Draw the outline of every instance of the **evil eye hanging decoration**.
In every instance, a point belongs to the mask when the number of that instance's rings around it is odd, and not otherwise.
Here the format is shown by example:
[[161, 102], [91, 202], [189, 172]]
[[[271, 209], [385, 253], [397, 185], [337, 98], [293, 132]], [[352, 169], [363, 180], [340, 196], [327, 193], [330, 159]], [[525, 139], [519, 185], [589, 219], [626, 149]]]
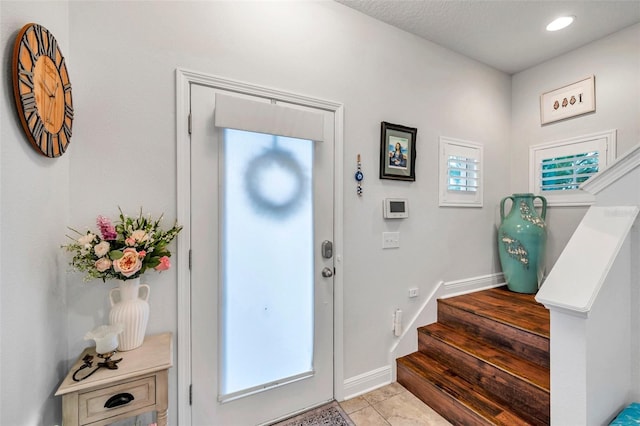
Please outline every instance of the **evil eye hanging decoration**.
[[355, 179], [357, 183], [357, 188], [356, 188], [358, 196], [362, 196], [363, 192], [362, 186], [362, 182], [364, 178], [364, 176], [361, 170], [361, 157], [359, 153], [357, 156], [357, 170], [355, 174]]

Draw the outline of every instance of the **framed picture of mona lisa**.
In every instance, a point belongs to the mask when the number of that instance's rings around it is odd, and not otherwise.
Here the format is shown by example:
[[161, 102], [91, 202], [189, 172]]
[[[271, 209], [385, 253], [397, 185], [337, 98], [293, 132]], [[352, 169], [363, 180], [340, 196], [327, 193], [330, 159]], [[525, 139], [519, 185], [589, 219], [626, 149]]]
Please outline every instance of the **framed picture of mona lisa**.
[[415, 181], [416, 138], [417, 132], [417, 128], [412, 128], [386, 122], [381, 122], [381, 142], [380, 173], [380, 179], [387, 179], [411, 181]]

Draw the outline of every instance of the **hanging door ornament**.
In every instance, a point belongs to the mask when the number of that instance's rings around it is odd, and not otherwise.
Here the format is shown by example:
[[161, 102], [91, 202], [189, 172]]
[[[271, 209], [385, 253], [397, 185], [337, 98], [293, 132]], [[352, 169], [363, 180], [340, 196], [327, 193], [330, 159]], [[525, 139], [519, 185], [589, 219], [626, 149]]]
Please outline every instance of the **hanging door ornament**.
[[362, 186], [362, 182], [364, 178], [364, 176], [361, 169], [361, 156], [359, 153], [357, 156], [357, 170], [355, 174], [355, 179], [357, 183], [357, 188], [356, 188], [358, 196], [362, 196], [363, 192]]
[[[255, 157], [249, 162], [245, 176], [246, 189], [250, 199], [256, 209], [277, 218], [283, 218], [295, 212], [306, 191], [306, 177], [301, 165], [291, 153], [279, 147], [277, 141], [278, 137], [274, 135], [272, 147], [262, 154]], [[262, 183], [274, 170], [278, 170], [289, 176], [293, 183], [293, 189], [288, 197], [283, 200], [278, 199], [264, 190]]]

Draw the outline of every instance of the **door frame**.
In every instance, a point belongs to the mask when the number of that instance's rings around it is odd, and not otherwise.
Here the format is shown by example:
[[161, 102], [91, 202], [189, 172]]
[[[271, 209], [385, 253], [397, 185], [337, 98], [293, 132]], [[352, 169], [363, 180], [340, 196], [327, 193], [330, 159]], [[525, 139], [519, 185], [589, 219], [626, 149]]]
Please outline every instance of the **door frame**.
[[334, 113], [334, 245], [335, 265], [334, 284], [334, 318], [333, 325], [334, 363], [333, 392], [335, 400], [342, 400], [344, 396], [343, 345], [343, 210], [343, 162], [344, 108], [343, 104], [305, 96], [234, 80], [200, 72], [176, 68], [176, 147], [177, 169], [177, 221], [185, 227], [177, 239], [176, 265], [177, 277], [177, 396], [178, 424], [191, 425], [190, 387], [192, 374], [191, 357], [191, 279], [189, 259], [191, 229], [190, 228], [191, 207], [190, 184], [191, 179], [189, 122], [190, 108], [190, 85], [194, 84], [243, 93], [330, 111]]

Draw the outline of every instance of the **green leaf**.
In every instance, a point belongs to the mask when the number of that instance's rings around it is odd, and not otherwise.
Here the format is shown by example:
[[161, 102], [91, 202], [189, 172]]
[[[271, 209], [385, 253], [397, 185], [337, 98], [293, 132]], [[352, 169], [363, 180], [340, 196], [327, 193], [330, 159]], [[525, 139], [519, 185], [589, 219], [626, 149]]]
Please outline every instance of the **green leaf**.
[[154, 268], [160, 264], [160, 263], [159, 259], [153, 258], [146, 262], [146, 266], [149, 268]]
[[123, 257], [123, 252], [119, 250], [113, 250], [109, 252], [109, 258], [112, 260], [117, 260]]

